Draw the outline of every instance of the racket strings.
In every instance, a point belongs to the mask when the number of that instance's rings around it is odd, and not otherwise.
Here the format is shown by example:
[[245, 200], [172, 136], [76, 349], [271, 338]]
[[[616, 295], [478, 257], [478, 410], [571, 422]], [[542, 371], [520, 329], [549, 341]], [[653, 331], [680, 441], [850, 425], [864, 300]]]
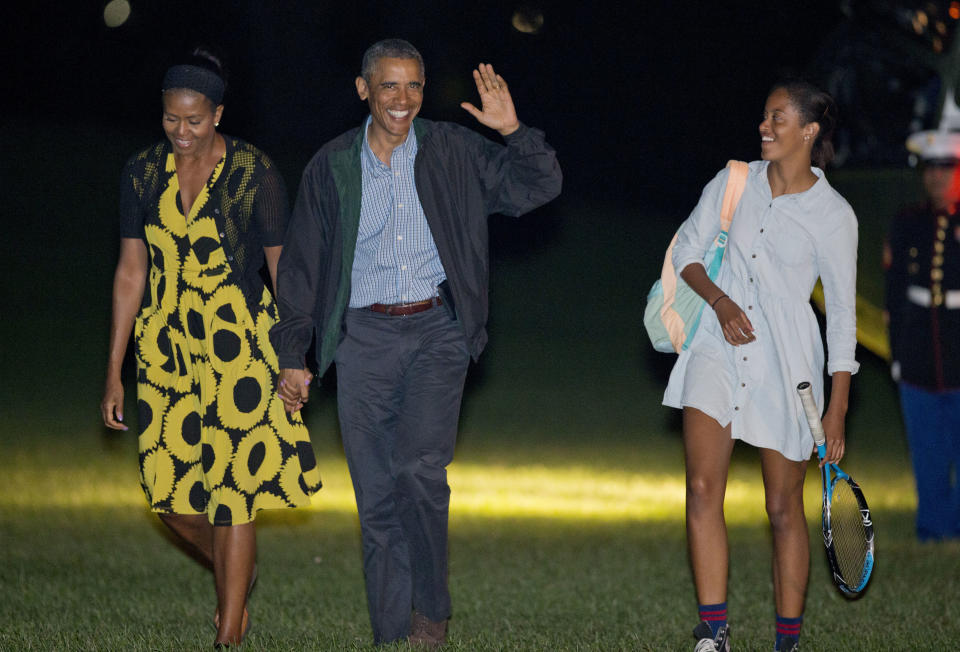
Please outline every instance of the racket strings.
[[841, 576], [849, 587], [858, 587], [862, 581], [864, 576], [869, 548], [868, 534], [857, 498], [850, 485], [845, 480], [839, 479], [834, 482], [830, 511], [830, 518], [836, 562]]

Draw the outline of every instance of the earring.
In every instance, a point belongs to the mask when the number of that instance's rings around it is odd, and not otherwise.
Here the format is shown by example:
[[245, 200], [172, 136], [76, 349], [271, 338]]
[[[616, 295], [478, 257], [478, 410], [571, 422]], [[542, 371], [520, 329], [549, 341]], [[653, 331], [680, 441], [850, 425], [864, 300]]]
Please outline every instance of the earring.
[[219, 122], [216, 122], [215, 125], [215, 127], [219, 127]]
[[805, 135], [804, 138], [804, 142], [809, 141], [809, 135]]

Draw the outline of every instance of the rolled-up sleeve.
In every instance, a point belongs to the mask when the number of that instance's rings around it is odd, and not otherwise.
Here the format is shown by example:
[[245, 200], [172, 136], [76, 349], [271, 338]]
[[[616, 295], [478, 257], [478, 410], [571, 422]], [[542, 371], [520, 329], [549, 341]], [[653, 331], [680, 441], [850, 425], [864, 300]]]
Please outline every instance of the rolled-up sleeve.
[[703, 260], [714, 240], [720, 232], [721, 226], [720, 217], [722, 197], [729, 171], [726, 167], [718, 173], [704, 188], [696, 206], [678, 230], [676, 242], [673, 249], [672, 260], [678, 278], [685, 267], [693, 263], [703, 264]]
[[857, 219], [852, 211], [846, 206], [844, 211], [837, 216], [838, 227], [819, 243], [817, 255], [821, 281], [824, 289], [826, 320], [826, 337], [828, 349], [827, 373], [831, 375], [839, 370], [856, 374], [860, 366], [855, 357], [857, 339], [856, 316], [856, 283], [858, 232]]

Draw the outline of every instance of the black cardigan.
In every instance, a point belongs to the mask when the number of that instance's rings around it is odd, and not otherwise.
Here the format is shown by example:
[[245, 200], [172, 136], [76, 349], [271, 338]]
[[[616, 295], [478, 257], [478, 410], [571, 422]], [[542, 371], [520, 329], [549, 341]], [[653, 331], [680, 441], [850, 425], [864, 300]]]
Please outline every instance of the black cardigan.
[[[212, 217], [216, 223], [231, 270], [230, 280], [240, 287], [251, 305], [259, 303], [264, 285], [259, 272], [264, 263], [263, 247], [282, 245], [289, 218], [288, 196], [284, 182], [276, 167], [265, 154], [245, 141], [225, 135], [226, 151], [222, 170], [210, 193], [210, 200], [201, 209], [201, 215]], [[120, 203], [121, 237], [146, 239], [144, 225], [159, 212], [159, 198], [175, 171], [166, 170], [167, 157], [171, 150], [169, 141], [163, 140], [133, 155], [125, 165], [121, 180]], [[143, 304], [148, 306], [150, 297], [145, 294]]]

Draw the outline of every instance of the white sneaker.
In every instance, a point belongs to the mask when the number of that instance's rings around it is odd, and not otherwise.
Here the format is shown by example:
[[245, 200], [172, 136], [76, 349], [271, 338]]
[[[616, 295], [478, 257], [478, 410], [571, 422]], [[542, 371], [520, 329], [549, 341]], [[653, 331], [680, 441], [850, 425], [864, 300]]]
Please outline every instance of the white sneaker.
[[730, 652], [731, 648], [730, 639], [730, 625], [722, 626], [714, 637], [711, 626], [704, 620], [692, 631], [694, 636], [698, 641], [693, 652]]

